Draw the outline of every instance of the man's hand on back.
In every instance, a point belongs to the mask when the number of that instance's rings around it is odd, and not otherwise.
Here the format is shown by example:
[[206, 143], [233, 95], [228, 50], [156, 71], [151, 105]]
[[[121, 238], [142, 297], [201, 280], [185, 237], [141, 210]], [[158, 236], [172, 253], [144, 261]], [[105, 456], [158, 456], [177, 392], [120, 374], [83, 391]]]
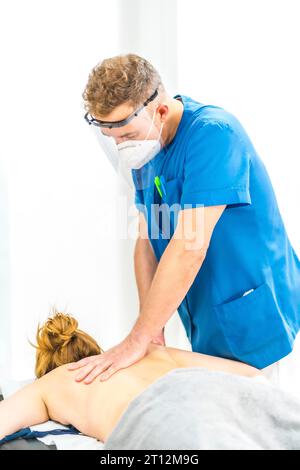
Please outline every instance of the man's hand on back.
[[101, 354], [87, 357], [69, 365], [68, 370], [82, 369], [75, 378], [76, 381], [82, 381], [83, 379], [86, 384], [90, 383], [98, 376], [100, 376], [100, 380], [106, 380], [118, 370], [130, 366], [145, 356], [149, 344], [152, 340], [152, 338], [147, 336], [136, 336], [131, 332], [123, 341], [105, 352]]

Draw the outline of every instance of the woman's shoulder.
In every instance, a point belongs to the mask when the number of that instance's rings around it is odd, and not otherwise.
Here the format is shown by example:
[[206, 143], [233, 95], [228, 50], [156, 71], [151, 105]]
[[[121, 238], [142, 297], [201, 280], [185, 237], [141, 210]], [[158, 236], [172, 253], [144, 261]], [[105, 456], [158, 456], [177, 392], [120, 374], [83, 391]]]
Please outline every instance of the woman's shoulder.
[[69, 363], [56, 367], [38, 379], [36, 380], [46, 382], [49, 380], [52, 380], [52, 378], [62, 374], [65, 374], [65, 372], [67, 369], [69, 365]]
[[35, 383], [35, 387], [37, 387], [40, 391], [43, 396], [47, 395], [47, 393], [51, 388], [52, 384], [56, 386], [56, 388], [58, 383], [62, 384], [62, 377], [67, 377], [68, 368], [67, 370], [67, 368], [69, 364], [65, 364], [60, 366], [59, 366], [50, 371], [41, 377], [36, 379], [34, 383]]

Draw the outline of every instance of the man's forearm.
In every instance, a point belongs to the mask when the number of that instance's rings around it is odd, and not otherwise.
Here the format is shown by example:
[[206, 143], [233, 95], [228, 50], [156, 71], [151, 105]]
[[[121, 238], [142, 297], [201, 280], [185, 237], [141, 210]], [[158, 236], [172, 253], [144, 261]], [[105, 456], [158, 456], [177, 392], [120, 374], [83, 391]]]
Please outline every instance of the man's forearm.
[[163, 254], [158, 265], [149, 290], [143, 302], [140, 314], [133, 328], [132, 333], [138, 336], [148, 336], [150, 339], [156, 337], [172, 315], [177, 309], [190, 287], [205, 258], [205, 252], [192, 250], [185, 250], [184, 245], [181, 240], [172, 239]]
[[134, 254], [134, 265], [136, 281], [138, 291], [140, 307], [140, 312], [143, 305], [147, 295], [150, 289], [153, 278], [157, 268], [158, 263], [152, 248], [148, 239], [144, 239], [139, 237], [136, 242]]

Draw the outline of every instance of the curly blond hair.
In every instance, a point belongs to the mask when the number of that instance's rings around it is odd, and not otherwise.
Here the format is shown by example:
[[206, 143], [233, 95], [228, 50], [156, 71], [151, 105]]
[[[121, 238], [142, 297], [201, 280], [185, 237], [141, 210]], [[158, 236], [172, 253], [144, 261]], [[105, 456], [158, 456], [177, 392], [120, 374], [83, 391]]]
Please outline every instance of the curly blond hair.
[[37, 345], [30, 343], [36, 350], [35, 376], [39, 378], [57, 367], [71, 362], [75, 362], [83, 358], [88, 356], [100, 354], [104, 352], [102, 349], [92, 337], [78, 328], [78, 323], [76, 319], [67, 313], [58, 312], [56, 308], [52, 307], [52, 314], [41, 327], [38, 323], [36, 338]]
[[84, 100], [84, 107], [92, 116], [101, 118], [107, 116], [117, 107], [125, 103], [131, 106], [135, 109], [154, 93], [155, 89], [158, 88], [158, 96], [165, 95], [166, 91], [158, 72], [148, 60], [133, 53], [129, 53], [105, 59], [95, 66], [92, 70], [89, 75], [88, 81], [82, 96]]

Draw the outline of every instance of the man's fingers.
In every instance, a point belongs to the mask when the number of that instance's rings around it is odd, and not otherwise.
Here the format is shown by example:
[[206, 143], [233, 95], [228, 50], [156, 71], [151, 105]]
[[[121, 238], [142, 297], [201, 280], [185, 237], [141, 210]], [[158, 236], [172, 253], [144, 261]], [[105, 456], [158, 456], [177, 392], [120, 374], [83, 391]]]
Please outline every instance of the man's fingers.
[[116, 364], [112, 364], [104, 373], [100, 375], [100, 381], [104, 381], [106, 380], [117, 371], [122, 367], [118, 366], [114, 365]]
[[106, 364], [97, 365], [89, 374], [86, 378], [85, 377], [84, 383], [89, 384], [111, 364], [108, 363]]
[[87, 365], [86, 365], [83, 370], [79, 372], [75, 378], [76, 381], [80, 381], [86, 377], [96, 366], [96, 364], [95, 363], [91, 363]]

